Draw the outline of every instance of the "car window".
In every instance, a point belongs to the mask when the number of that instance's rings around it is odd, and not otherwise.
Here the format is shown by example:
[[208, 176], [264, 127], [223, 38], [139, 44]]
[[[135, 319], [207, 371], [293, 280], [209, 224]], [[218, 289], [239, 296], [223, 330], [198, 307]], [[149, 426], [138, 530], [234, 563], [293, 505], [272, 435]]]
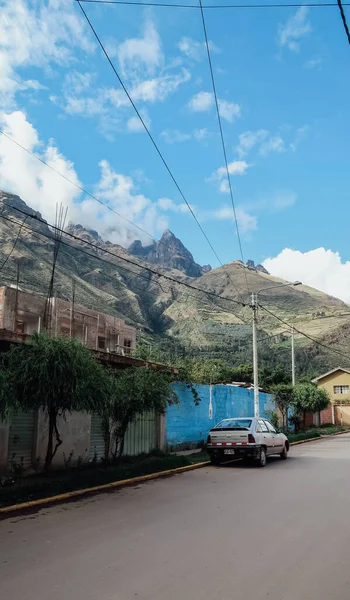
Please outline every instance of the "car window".
[[225, 419], [217, 424], [214, 429], [232, 429], [236, 430], [245, 429], [249, 429], [251, 425], [252, 420], [250, 419]]
[[260, 427], [261, 432], [267, 432], [269, 431], [266, 424], [263, 420], [259, 420], [258, 422]]
[[267, 424], [268, 430], [272, 433], [277, 433], [275, 428], [274, 428], [270, 422], [266, 421], [265, 420], [266, 426]]

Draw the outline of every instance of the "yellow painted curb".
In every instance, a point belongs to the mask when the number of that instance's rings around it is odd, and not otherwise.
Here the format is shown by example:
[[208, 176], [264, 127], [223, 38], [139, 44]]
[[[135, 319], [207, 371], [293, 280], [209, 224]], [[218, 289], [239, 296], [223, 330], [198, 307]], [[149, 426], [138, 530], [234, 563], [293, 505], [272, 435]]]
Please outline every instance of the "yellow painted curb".
[[111, 489], [126, 487], [126, 486], [144, 482], [163, 477], [170, 476], [188, 471], [197, 469], [211, 464], [209, 460], [203, 462], [197, 463], [151, 474], [113, 482], [106, 484], [78, 490], [27, 502], [0, 508], [0, 514], [4, 514], [45, 505], [57, 502], [68, 500], [72, 498], [87, 495], [94, 493]]
[[290, 442], [290, 446], [299, 445], [305, 443], [307, 443], [320, 440], [325, 438], [326, 437], [331, 437], [350, 433], [350, 428], [349, 430], [337, 432], [330, 434], [321, 435], [321, 436], [298, 441], [294, 442]]

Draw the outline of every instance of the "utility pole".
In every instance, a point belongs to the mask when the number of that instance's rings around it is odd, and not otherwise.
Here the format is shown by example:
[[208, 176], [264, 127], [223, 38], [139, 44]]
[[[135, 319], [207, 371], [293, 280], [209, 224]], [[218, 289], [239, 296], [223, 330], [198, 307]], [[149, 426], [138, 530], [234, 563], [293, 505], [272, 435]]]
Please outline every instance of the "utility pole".
[[292, 385], [294, 388], [295, 384], [295, 356], [294, 337], [294, 327], [292, 327], [291, 338], [291, 343], [292, 361]]
[[259, 398], [258, 375], [258, 360], [257, 337], [257, 310], [258, 306], [257, 299], [257, 294], [251, 293], [251, 306], [253, 314], [252, 328], [253, 334], [253, 371], [254, 393], [254, 416], [257, 417], [259, 416]]

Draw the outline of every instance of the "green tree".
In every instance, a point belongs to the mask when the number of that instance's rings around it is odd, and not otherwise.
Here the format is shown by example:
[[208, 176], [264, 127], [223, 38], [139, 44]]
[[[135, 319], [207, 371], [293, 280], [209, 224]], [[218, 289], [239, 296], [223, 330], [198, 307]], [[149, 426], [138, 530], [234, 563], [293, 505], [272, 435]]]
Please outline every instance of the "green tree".
[[285, 429], [287, 426], [287, 417], [288, 409], [291, 404], [293, 396], [293, 385], [289, 384], [282, 383], [277, 385], [272, 386], [271, 390], [272, 392], [273, 398], [282, 416], [282, 425]]
[[120, 461], [123, 455], [125, 435], [129, 425], [138, 415], [153, 410], [157, 413], [164, 414], [167, 406], [178, 402], [178, 397], [171, 387], [170, 375], [145, 367], [138, 367], [127, 369], [110, 377], [110, 401], [104, 405], [104, 410], [102, 411], [106, 450], [108, 450], [112, 439], [112, 454], [114, 458], [118, 457]]
[[242, 364], [235, 367], [234, 367], [230, 370], [231, 380], [233, 381], [251, 383], [253, 380], [253, 366], [250, 364]]
[[57, 422], [59, 416], [63, 417], [73, 411], [83, 411], [100, 412], [108, 400], [108, 377], [106, 371], [92, 356], [88, 350], [75, 340], [69, 340], [62, 338], [53, 338], [44, 333], [33, 335], [28, 344], [13, 346], [6, 356], [5, 362], [7, 377], [6, 385], [7, 397], [2, 408], [4, 413], [12, 408], [25, 411], [42, 409], [48, 417], [48, 439], [45, 463], [45, 470], [50, 469], [54, 457], [59, 447], [62, 443]]
[[305, 428], [306, 414], [308, 412], [313, 412], [313, 413], [324, 410], [328, 405], [330, 401], [328, 393], [322, 388], [320, 388], [310, 383], [300, 384], [295, 386], [293, 390], [292, 403], [298, 416], [302, 414], [304, 428]]
[[259, 376], [259, 385], [269, 391], [273, 386], [281, 384], [287, 384], [291, 383], [291, 376], [281, 364], [278, 364], [274, 367], [270, 367], [266, 366], [260, 371]]

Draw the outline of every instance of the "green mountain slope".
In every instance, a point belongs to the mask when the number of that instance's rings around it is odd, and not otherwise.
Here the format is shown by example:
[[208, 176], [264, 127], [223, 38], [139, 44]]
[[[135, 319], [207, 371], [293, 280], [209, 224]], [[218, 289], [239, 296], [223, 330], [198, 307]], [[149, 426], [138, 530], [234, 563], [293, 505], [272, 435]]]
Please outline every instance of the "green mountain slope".
[[[79, 225], [68, 225], [67, 232], [76, 238], [64, 236], [59, 252], [54, 281], [54, 294], [71, 299], [73, 277], [76, 285], [76, 302], [125, 319], [140, 330], [140, 335], [157, 344], [161, 342], [179, 352], [185, 352], [195, 356], [227, 358], [232, 364], [251, 360], [251, 309], [241, 304], [250, 302], [246, 284], [252, 293], [284, 282], [260, 271], [250, 269], [237, 260], [223, 267], [206, 272], [197, 278], [187, 277], [183, 272], [146, 262], [131, 254], [121, 247], [102, 240], [97, 232], [87, 230]], [[49, 286], [53, 260], [53, 232], [47, 224], [40, 222], [41, 216], [26, 205], [18, 196], [0, 192], [0, 284], [15, 284], [18, 264], [20, 288], [46, 294]], [[305, 333], [350, 354], [350, 307], [341, 301], [307, 286], [297, 286], [262, 291], [259, 296], [261, 305]], [[283, 362], [287, 365], [290, 358], [290, 329], [261, 308], [259, 312], [259, 350], [262, 363]], [[332, 353], [321, 350], [304, 337], [297, 334], [296, 339], [298, 365], [300, 370], [319, 370], [346, 361]], [[144, 269], [145, 265], [154, 271], [165, 274], [205, 291], [223, 296], [229, 300], [216, 298], [171, 282]], [[25, 213], [30, 213], [20, 229]], [[13, 243], [21, 230], [15, 248]]]

